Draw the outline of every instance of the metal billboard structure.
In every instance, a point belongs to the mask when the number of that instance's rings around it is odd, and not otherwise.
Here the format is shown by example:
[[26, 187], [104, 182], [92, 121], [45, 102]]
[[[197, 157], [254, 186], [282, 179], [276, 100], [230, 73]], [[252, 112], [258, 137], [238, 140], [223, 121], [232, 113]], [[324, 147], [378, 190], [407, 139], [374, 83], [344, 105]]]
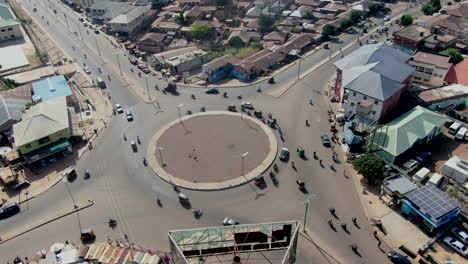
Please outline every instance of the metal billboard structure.
[[168, 235], [172, 255], [172, 259], [175, 264], [204, 263], [224, 263], [247, 264], [267, 263], [290, 264], [295, 263], [299, 229], [300, 225], [298, 221], [286, 221], [281, 222], [226, 226], [179, 230], [169, 231]]

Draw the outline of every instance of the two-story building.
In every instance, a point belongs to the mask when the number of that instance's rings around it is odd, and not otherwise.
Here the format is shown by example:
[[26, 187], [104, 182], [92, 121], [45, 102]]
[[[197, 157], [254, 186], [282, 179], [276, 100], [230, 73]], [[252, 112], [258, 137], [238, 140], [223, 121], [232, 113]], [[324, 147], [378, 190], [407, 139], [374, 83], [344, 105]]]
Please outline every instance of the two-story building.
[[366, 45], [362, 47], [335, 63], [337, 74], [332, 98], [340, 101], [346, 117], [356, 115], [372, 122], [381, 120], [384, 117], [396, 107], [402, 93], [406, 88], [414, 69], [406, 63], [412, 56], [385, 44], [375, 44], [373, 45]]
[[446, 56], [433, 54], [424, 52], [418, 51], [408, 63], [410, 65], [414, 67], [415, 71], [412, 77], [412, 81], [421, 83], [432, 86], [440, 86], [444, 85], [445, 81], [444, 80], [452, 64], [449, 63], [450, 57]]
[[409, 54], [413, 54], [423, 43], [422, 41], [428, 36], [432, 35], [431, 30], [427, 28], [417, 25], [411, 25], [394, 32], [392, 38], [395, 48], [399, 49]]
[[131, 5], [127, 2], [121, 2], [105, 0], [103, 1], [98, 1], [94, 2], [89, 6], [85, 8], [87, 15], [91, 19], [93, 23], [100, 24], [106, 24], [121, 14], [125, 14], [136, 8], [135, 6]]
[[62, 96], [32, 106], [29, 110], [24, 113], [21, 121], [13, 125], [13, 131], [14, 145], [23, 156], [28, 164], [50, 156], [58, 152], [65, 150], [71, 151], [71, 143], [68, 141], [72, 133], [70, 113], [67, 108], [66, 98]]
[[169, 58], [164, 61], [164, 65], [174, 74], [180, 74], [186, 72], [190, 72], [190, 71], [200, 67], [200, 66], [208, 61], [208, 55], [206, 51], [200, 50], [196, 50], [194, 51], [186, 52], [182, 54]]
[[115, 17], [115, 18], [108, 22], [110, 29], [113, 33], [117, 33], [123, 36], [133, 36], [145, 25], [144, 21], [147, 13], [151, 8], [150, 6], [136, 6], [135, 8], [125, 13], [119, 15]]
[[8, 3], [4, 3], [0, 1], [0, 42], [13, 39], [22, 38], [22, 33], [20, 25], [20, 22], [16, 17], [12, 11], [11, 8]]

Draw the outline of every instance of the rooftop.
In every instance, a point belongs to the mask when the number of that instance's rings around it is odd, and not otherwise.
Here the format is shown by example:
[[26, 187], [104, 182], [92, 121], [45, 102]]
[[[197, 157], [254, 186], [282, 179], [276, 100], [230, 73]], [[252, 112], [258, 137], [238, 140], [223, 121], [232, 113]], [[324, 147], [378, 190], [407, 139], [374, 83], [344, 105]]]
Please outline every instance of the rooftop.
[[125, 13], [119, 15], [112, 19], [109, 23], [114, 24], [126, 24], [130, 23], [136, 19], [143, 15], [149, 10], [150, 10], [150, 6], [137, 6], [133, 9], [132, 9]]
[[157, 42], [161, 42], [166, 38], [167, 34], [162, 33], [158, 33], [150, 32], [151, 33], [147, 33], [142, 37], [141, 37], [139, 41], [141, 42], [147, 40], [151, 40]]
[[450, 68], [452, 64], [450, 62], [449, 64], [450, 57], [446, 56], [433, 54], [420, 51], [419, 51], [414, 55], [413, 60], [415, 61], [434, 65], [441, 68], [446, 68], [446, 69]]
[[412, 40], [416, 42], [418, 42], [431, 35], [431, 33], [430, 29], [420, 26], [414, 24], [397, 31], [392, 34], [395, 36], [397, 36]]
[[406, 199], [416, 206], [419, 211], [429, 217], [433, 220], [437, 220], [449, 213], [460, 208], [459, 202], [453, 198], [449, 197], [445, 192], [443, 192], [434, 186], [430, 184], [414, 191], [407, 195]]
[[208, 53], [202, 50], [197, 50], [195, 51], [188, 52], [174, 57], [167, 58], [165, 62], [170, 65], [175, 66], [179, 65], [187, 61], [189, 61], [207, 54]]
[[230, 54], [228, 54], [213, 60], [210, 62], [205, 64], [204, 67], [210, 70], [215, 70], [226, 65], [227, 64], [236, 65], [240, 63], [242, 61]]
[[20, 24], [19, 21], [14, 14], [11, 9], [9, 5], [5, 3], [1, 3], [0, 1], [0, 27], [12, 26], [13, 25]]
[[451, 6], [448, 6], [439, 11], [442, 13], [449, 14], [449, 15], [463, 18], [464, 17], [468, 16], [468, 2], [464, 1], [466, 2], [456, 4]]
[[62, 96], [32, 106], [29, 110], [24, 113], [21, 121], [13, 125], [13, 131], [16, 146], [21, 146], [42, 138], [54, 133], [60, 131], [69, 127], [69, 120], [66, 102], [66, 98]]
[[413, 191], [417, 189], [417, 186], [410, 180], [406, 177], [400, 174], [397, 175], [385, 178], [384, 181], [383, 186], [385, 187], [393, 193], [397, 193], [402, 196], [404, 196]]
[[189, 47], [188, 47], [177, 49], [166, 51], [152, 55], [155, 57], [161, 62], [163, 62], [169, 58], [181, 55], [189, 52], [193, 52], [199, 49], [195, 46], [191, 46]]
[[400, 155], [410, 148], [414, 144], [420, 140], [425, 138], [435, 130], [443, 126], [444, 122], [448, 119], [446, 117], [420, 106], [417, 106], [400, 116], [389, 123], [381, 129], [375, 132], [376, 133], [374, 143], [388, 153], [395, 157]]
[[39, 81], [33, 83], [32, 85], [34, 94], [32, 98], [34, 102], [35, 101], [40, 99], [43, 102], [57, 97], [66, 96], [71, 96], [72, 92], [69, 85], [63, 75], [59, 75], [61, 76], [52, 77]]
[[464, 86], [460, 84], [453, 84], [448, 86], [432, 89], [422, 90], [418, 95], [419, 99], [423, 101], [426, 104], [437, 103], [446, 99], [453, 98], [468, 97], [468, 86]]
[[1, 127], [6, 121], [13, 120], [20, 121], [23, 115], [23, 111], [25, 108], [26, 104], [31, 102], [31, 85], [24, 85], [13, 89], [0, 92], [0, 131], [3, 129], [7, 129], [10, 127], [4, 127], [6, 128]]
[[457, 83], [461, 84], [465, 86], [468, 86], [468, 59], [464, 59], [464, 60], [452, 66], [449, 70], [445, 78], [445, 81], [451, 83]]

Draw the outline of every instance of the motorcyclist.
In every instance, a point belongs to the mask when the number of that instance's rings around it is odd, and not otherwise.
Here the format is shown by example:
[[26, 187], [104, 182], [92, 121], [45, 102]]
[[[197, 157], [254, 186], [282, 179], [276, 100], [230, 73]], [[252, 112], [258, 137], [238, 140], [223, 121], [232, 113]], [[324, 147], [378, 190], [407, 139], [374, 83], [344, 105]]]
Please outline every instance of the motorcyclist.
[[333, 225], [333, 220], [332, 219], [328, 219], [328, 223], [329, 225]]
[[345, 222], [341, 222], [341, 225], [344, 230], [345, 228], [346, 230], [347, 226]]
[[329, 209], [331, 213], [331, 214], [335, 214], [335, 208], [331, 207]]

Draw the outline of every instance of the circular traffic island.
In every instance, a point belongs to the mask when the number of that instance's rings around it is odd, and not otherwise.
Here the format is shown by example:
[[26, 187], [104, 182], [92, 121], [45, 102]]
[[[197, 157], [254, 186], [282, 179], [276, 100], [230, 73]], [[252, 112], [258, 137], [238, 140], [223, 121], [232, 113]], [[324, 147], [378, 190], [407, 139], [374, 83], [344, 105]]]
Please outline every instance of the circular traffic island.
[[186, 116], [170, 123], [158, 131], [153, 137], [149, 145], [147, 154], [149, 163], [155, 173], [168, 182], [184, 188], [202, 190], [217, 190], [229, 188], [240, 185], [249, 181], [261, 174], [272, 164], [276, 156], [277, 148], [276, 139], [271, 129], [259, 120], [243, 114], [221, 111], [212, 111]]

